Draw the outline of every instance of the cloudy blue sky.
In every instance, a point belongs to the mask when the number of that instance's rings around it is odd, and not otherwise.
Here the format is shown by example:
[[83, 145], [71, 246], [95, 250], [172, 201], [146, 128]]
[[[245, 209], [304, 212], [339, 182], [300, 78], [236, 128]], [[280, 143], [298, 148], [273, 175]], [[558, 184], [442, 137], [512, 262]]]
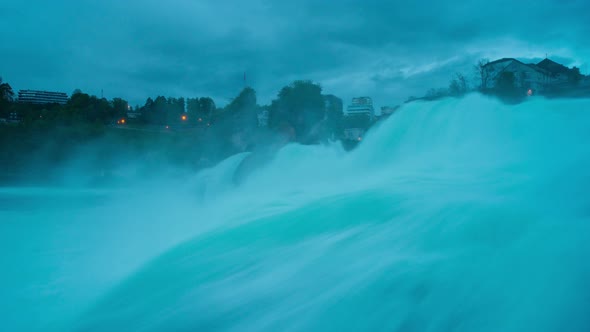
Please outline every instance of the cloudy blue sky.
[[569, 66], [577, 65], [587, 74], [590, 68], [590, 0], [486, 1], [349, 1], [190, 0], [112, 0], [92, 1], [0, 0], [0, 76], [16, 89], [40, 89], [70, 92], [77, 88], [99, 96], [103, 88], [105, 97], [122, 97], [141, 105], [148, 96], [211, 96], [222, 106], [243, 87], [243, 73], [247, 73], [248, 84], [257, 89], [260, 103], [268, 103], [281, 87], [296, 79], [309, 79], [320, 83], [326, 93], [333, 93], [347, 100], [356, 95], [372, 95], [377, 105], [398, 104], [411, 95], [423, 95], [429, 88], [446, 86], [452, 74], [459, 71], [473, 77], [471, 65], [481, 58], [515, 57], [533, 61], [548, 56]]

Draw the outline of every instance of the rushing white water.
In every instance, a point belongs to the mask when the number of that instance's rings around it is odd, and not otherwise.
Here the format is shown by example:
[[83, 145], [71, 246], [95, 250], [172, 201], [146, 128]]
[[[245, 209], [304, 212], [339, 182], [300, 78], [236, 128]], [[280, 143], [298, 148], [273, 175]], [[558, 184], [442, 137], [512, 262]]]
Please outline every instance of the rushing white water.
[[245, 155], [236, 156], [211, 169], [190, 177], [155, 180], [123, 190], [86, 191], [50, 188], [30, 189], [7, 188], [0, 190], [0, 267], [0, 308], [3, 330], [142, 331], [590, 331], [590, 100], [533, 100], [517, 105], [506, 105], [474, 94], [465, 98], [409, 104], [369, 134], [358, 149], [348, 154], [335, 146], [285, 146], [271, 162], [254, 172], [237, 188], [232, 183], [233, 172]]

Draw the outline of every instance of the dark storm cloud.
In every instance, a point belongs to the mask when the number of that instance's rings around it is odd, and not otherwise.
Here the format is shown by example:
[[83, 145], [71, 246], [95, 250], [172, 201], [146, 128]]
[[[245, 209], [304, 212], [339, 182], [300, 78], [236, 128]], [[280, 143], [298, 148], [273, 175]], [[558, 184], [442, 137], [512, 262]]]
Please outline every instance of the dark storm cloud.
[[238, 93], [243, 84], [243, 72], [247, 73], [248, 83], [257, 89], [263, 102], [268, 102], [282, 86], [295, 79], [311, 79], [322, 84], [326, 92], [336, 94], [347, 99], [355, 95], [372, 95], [379, 104], [397, 103], [410, 95], [420, 95], [430, 88], [445, 86], [455, 70], [472, 76], [471, 66], [479, 58], [517, 57], [536, 60], [547, 54], [569, 65], [580, 65], [586, 73], [590, 50], [586, 40], [590, 32], [588, 1], [538, 1], [534, 3], [507, 1], [471, 1], [457, 2], [417, 1], [410, 3], [387, 1], [325, 1], [305, 0], [296, 2], [219, 0], [213, 1], [112, 1], [61, 1], [41, 1], [15, 2], [0, 5], [0, 29], [11, 32], [0, 36], [0, 74], [17, 88], [57, 89], [69, 92], [76, 87], [97, 94], [104, 88], [108, 97], [121, 96], [140, 104], [149, 96], [160, 94], [175, 96], [213, 96], [220, 105]]

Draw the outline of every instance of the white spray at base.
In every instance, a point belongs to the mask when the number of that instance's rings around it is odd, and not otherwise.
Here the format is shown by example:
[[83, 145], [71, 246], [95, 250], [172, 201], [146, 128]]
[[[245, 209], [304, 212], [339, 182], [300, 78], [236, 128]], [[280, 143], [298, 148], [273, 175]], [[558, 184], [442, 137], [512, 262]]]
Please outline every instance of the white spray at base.
[[[347, 154], [336, 146], [287, 146], [237, 187], [232, 185], [233, 172], [245, 155], [236, 156], [189, 179], [153, 181], [148, 185], [115, 191], [87, 194], [95, 200], [54, 209], [42, 204], [36, 211], [28, 206], [1, 211], [0, 240], [3, 245], [2, 264], [9, 271], [0, 277], [0, 312], [10, 314], [3, 324], [10, 330], [145, 331], [590, 331], [590, 148], [590, 100], [536, 100], [509, 106], [474, 94], [464, 98], [409, 104], [372, 131], [357, 149]], [[19, 195], [12, 188], [7, 195]]]

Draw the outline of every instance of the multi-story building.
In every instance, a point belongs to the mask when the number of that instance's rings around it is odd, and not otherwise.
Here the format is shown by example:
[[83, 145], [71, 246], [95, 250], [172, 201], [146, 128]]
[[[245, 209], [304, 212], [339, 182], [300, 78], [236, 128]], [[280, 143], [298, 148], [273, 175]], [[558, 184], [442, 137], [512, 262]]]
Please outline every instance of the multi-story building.
[[372, 99], [369, 97], [358, 97], [352, 99], [352, 103], [348, 106], [344, 115], [346, 116], [361, 115], [367, 115], [372, 122], [374, 120], [375, 116]]
[[18, 101], [22, 103], [39, 104], [66, 104], [68, 100], [68, 94], [60, 92], [55, 92], [32, 90], [20, 90], [18, 93]]

